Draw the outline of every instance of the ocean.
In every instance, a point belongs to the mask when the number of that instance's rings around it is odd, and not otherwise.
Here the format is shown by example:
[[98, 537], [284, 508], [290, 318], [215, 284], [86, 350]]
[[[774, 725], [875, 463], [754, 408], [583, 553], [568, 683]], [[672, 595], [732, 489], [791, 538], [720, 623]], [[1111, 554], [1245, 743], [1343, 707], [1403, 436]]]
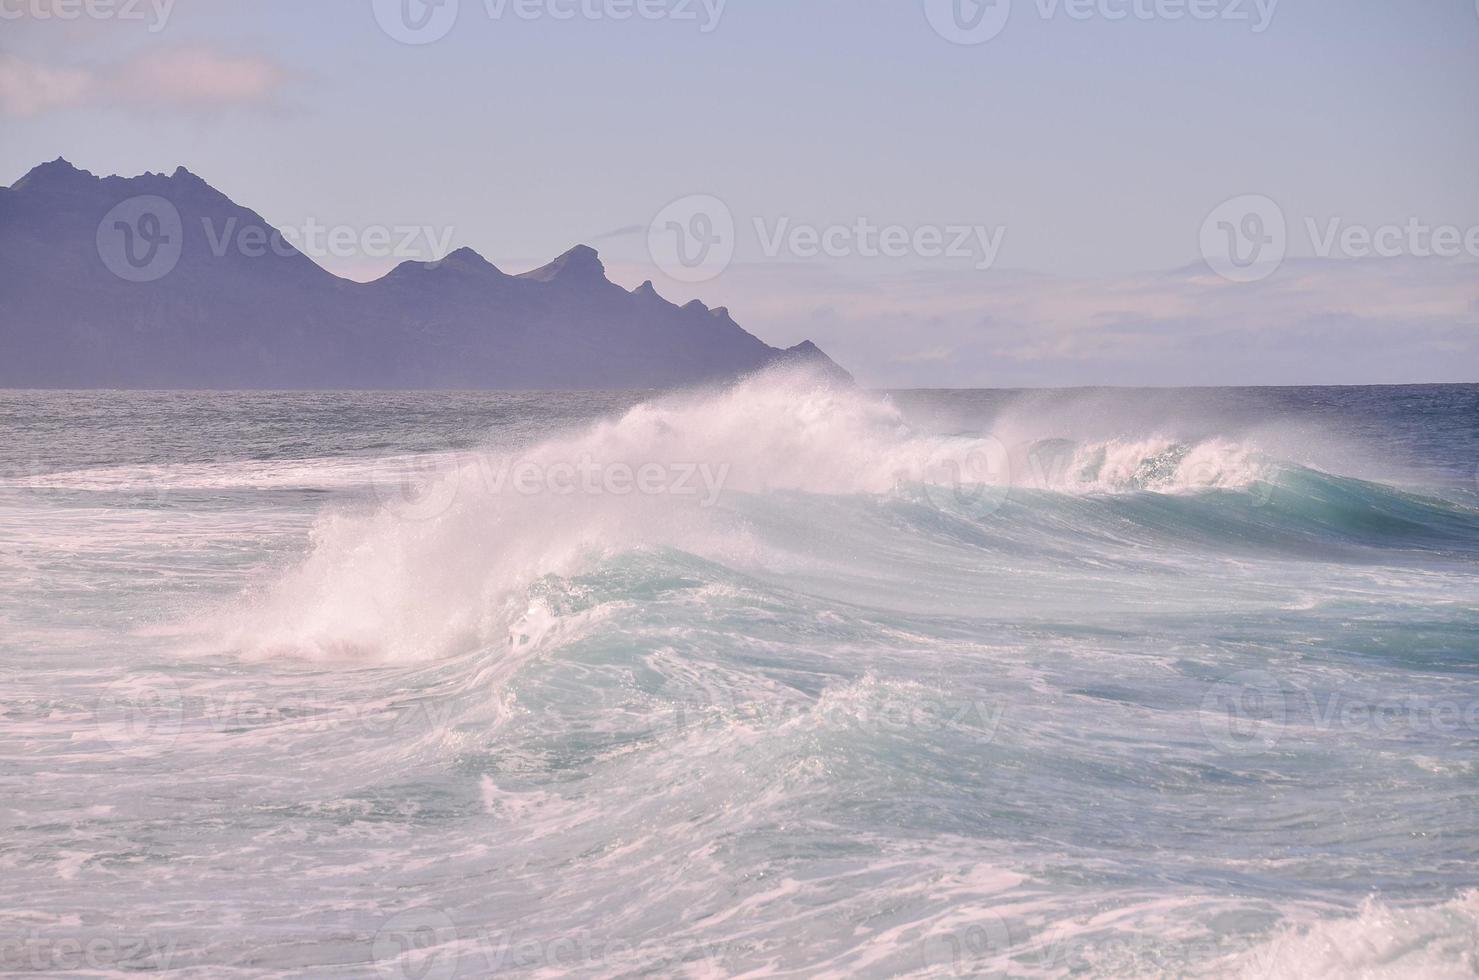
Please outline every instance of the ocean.
[[386, 393], [0, 392], [0, 972], [23, 974], [356, 977], [609, 976], [1470, 977], [1479, 965], [1479, 386], [1268, 389], [869, 392], [773, 373], [722, 388], [678, 393]]

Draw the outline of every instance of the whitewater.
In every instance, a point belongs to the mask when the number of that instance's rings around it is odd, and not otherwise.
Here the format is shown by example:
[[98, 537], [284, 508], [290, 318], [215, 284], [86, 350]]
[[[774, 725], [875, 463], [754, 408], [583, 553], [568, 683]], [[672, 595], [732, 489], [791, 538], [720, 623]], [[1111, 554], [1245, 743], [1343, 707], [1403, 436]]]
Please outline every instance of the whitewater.
[[1471, 977], [1479, 962], [1479, 387], [873, 392], [786, 370], [680, 393], [0, 392], [0, 972], [109, 977], [154, 970], [180, 976]]

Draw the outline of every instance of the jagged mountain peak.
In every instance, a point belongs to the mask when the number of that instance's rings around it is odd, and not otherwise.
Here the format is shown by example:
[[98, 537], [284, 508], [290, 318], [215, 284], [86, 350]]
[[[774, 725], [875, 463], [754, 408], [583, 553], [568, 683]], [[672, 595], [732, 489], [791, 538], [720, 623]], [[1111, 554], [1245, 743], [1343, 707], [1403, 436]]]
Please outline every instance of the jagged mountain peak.
[[13, 185], [14, 189], [44, 185], [64, 184], [79, 180], [96, 181], [97, 177], [89, 172], [76, 167], [60, 155], [54, 160], [37, 165], [29, 171]]
[[435, 267], [443, 267], [472, 272], [488, 272], [502, 274], [496, 266], [471, 247], [463, 246], [449, 253], [441, 259], [429, 264]]
[[[236, 202], [184, 167], [133, 176], [93, 176], [61, 158], [35, 168], [12, 188], [0, 190], [0, 293], [7, 297], [0, 323], [0, 387], [319, 388], [652, 388], [736, 377], [791, 358], [738, 326], [723, 307], [712, 311], [698, 299], [681, 308], [659, 296], [650, 280], [631, 292], [611, 282], [595, 249], [580, 244], [523, 277], [505, 275], [470, 247], [458, 248], [436, 262], [405, 261], [374, 283], [360, 283], [330, 274], [304, 251], [282, 252], [271, 244], [280, 233], [258, 213]], [[180, 211], [174, 215], [113, 213], [121, 204], [146, 195], [162, 196]], [[35, 192], [11, 193], [28, 182]], [[164, 226], [175, 220], [184, 235]]]
[[782, 363], [803, 364], [828, 376], [834, 380], [850, 384], [855, 380], [850, 373], [835, 362], [810, 340], [803, 341], [782, 351], [777, 360]]
[[523, 274], [520, 278], [540, 282], [565, 281], [606, 282], [605, 269], [596, 250], [581, 243], [566, 251], [544, 266]]
[[462, 269], [468, 272], [495, 272], [503, 276], [503, 271], [483, 257], [482, 253], [464, 245], [460, 248], [454, 248], [435, 265], [442, 266], [453, 269]]
[[378, 281], [396, 280], [445, 270], [492, 278], [505, 278], [505, 274], [471, 247], [464, 246], [454, 250], [438, 260], [407, 260], [400, 263]]

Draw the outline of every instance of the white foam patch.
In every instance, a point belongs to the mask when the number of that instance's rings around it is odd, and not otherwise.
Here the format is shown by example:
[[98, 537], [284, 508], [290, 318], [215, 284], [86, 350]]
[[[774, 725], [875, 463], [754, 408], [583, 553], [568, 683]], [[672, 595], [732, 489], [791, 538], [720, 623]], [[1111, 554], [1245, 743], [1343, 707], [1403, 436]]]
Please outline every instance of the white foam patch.
[[[371, 486], [384, 461], [376, 458], [337, 457], [290, 460], [265, 460], [147, 465], [125, 465], [60, 471], [0, 480], [0, 487], [40, 490], [59, 490], [140, 494], [152, 492], [308, 489], [323, 490], [350, 489]], [[447, 458], [452, 454], [424, 454], [430, 459]]]
[[1188, 445], [1165, 437], [1154, 436], [1142, 439], [1117, 439], [1076, 445], [1067, 466], [1048, 472], [1043, 488], [1074, 493], [1108, 493], [1143, 492], [1176, 493], [1214, 489], [1244, 489], [1270, 477], [1271, 464], [1252, 448], [1220, 437]]
[[1355, 916], [1287, 930], [1229, 964], [1224, 974], [1249, 980], [1405, 980], [1419, 976], [1428, 980], [1457, 980], [1479, 975], [1479, 890], [1468, 891], [1446, 903], [1421, 907], [1395, 906], [1368, 898]]

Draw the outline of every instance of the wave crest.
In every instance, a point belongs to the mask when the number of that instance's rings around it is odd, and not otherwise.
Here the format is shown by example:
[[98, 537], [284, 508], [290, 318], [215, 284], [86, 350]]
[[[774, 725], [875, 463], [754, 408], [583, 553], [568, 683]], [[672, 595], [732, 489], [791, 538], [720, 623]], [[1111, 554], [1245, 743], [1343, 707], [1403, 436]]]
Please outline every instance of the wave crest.
[[[933, 492], [938, 486], [993, 485], [995, 494], [976, 495], [996, 510], [1015, 489], [1073, 496], [1186, 494], [1248, 488], [1284, 472], [1250, 445], [1222, 437], [1185, 441], [1154, 435], [1079, 441], [1030, 438], [1031, 433], [1001, 421], [998, 432], [930, 432], [905, 416], [894, 400], [790, 369], [756, 376], [724, 388], [666, 396], [523, 450], [489, 449], [435, 456], [426, 491], [410, 503], [397, 497], [397, 480], [372, 480], [381, 502], [374, 511], [331, 509], [318, 520], [302, 563], [229, 613], [226, 630], [232, 650], [251, 656], [289, 654], [316, 659], [414, 661], [503, 645], [532, 657], [540, 643], [509, 644], [510, 630], [529, 612], [531, 591], [540, 580], [573, 576], [612, 556], [642, 548], [671, 548], [721, 563], [750, 567], [789, 550], [794, 532], [778, 531], [734, 501], [779, 491], [825, 496], [898, 494], [948, 507], [956, 495]], [[568, 477], [582, 466], [626, 469], [625, 491], [554, 491], [555, 481], [536, 482], [532, 493], [517, 489], [520, 467]], [[690, 494], [633, 490], [630, 476], [646, 467], [669, 474], [697, 467], [705, 483]], [[1029, 494], [1019, 499], [1026, 507], [1052, 506]], [[1002, 441], [1009, 430], [1018, 441], [1011, 450]]]

